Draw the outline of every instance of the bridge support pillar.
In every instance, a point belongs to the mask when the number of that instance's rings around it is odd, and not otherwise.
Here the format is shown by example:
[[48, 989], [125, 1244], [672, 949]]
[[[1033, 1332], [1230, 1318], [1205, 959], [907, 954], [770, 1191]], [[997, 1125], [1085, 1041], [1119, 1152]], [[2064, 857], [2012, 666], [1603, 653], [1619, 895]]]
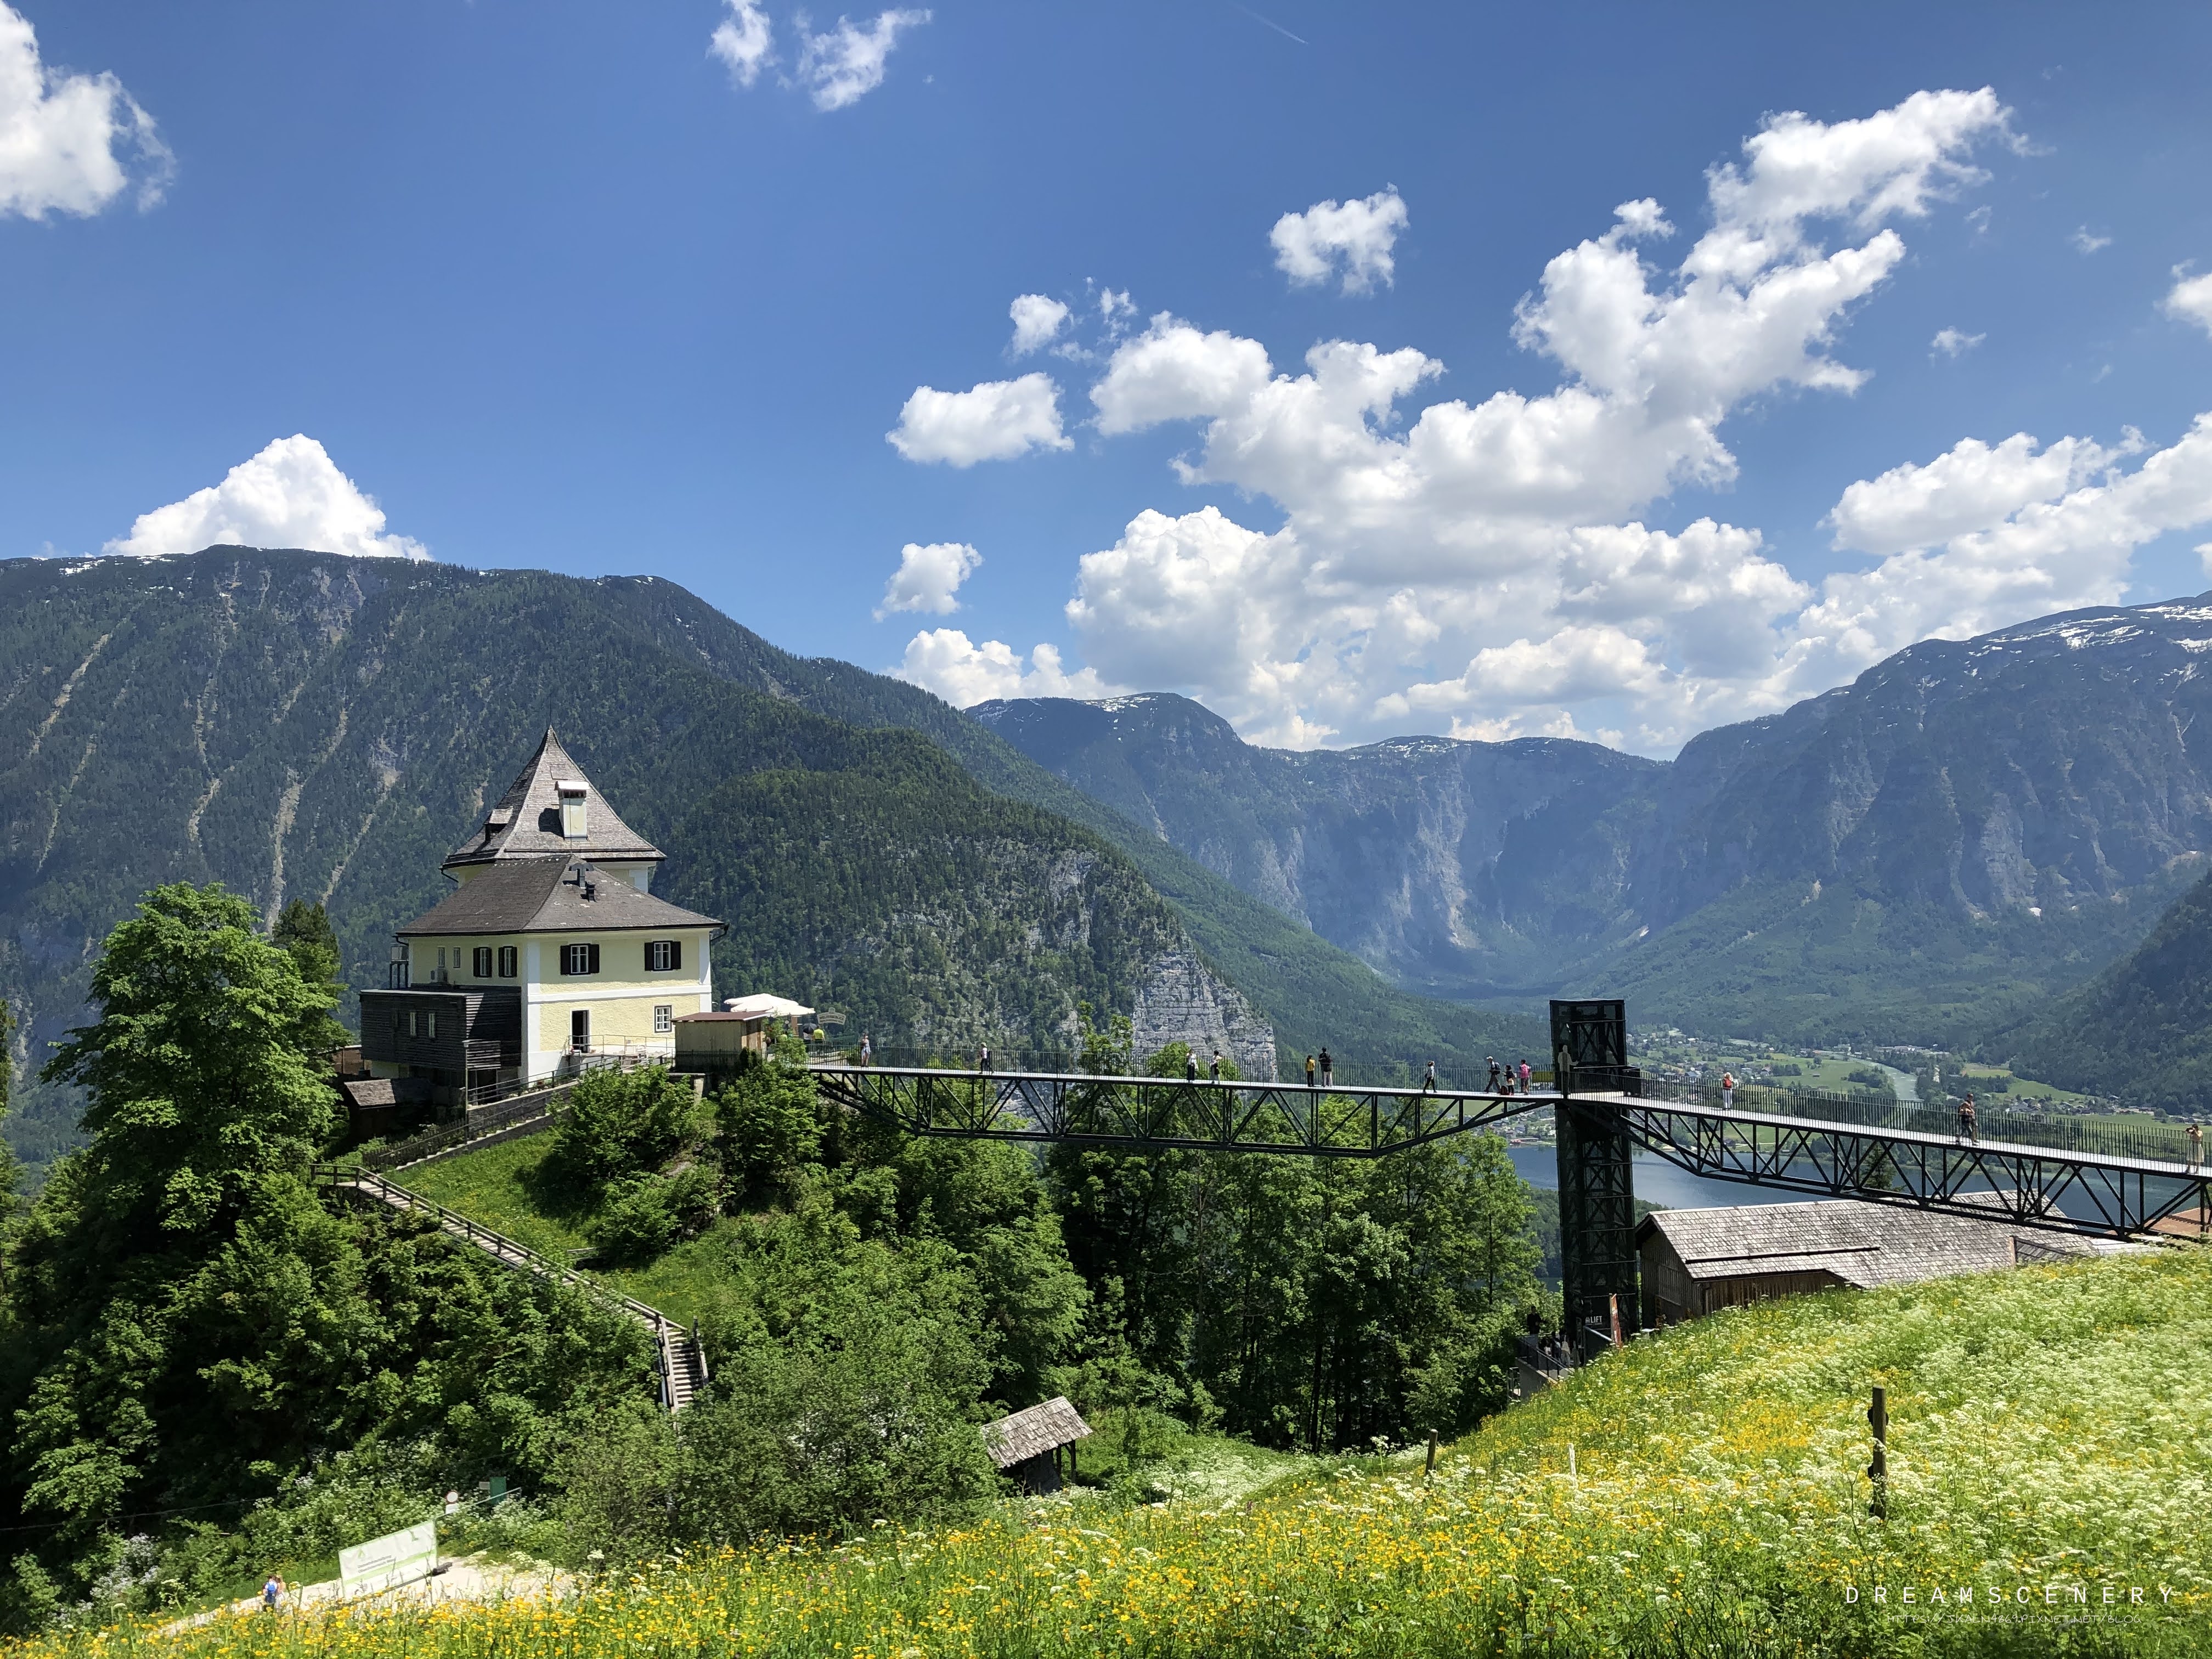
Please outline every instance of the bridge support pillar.
[[1625, 1005], [1618, 1000], [1555, 1001], [1550, 1006], [1555, 1078], [1563, 1097], [1555, 1115], [1562, 1245], [1565, 1332], [1577, 1355], [1589, 1358], [1588, 1326], [1609, 1327], [1611, 1298], [1618, 1295], [1624, 1329], [1636, 1328], [1638, 1313], [1632, 1146], [1620, 1107], [1574, 1096], [1590, 1093], [1640, 1093], [1640, 1076], [1627, 1065]]
[[1638, 1323], [1638, 1266], [1631, 1145], [1621, 1109], [1604, 1103], [1564, 1100], [1555, 1113], [1565, 1328], [1577, 1354], [1586, 1358], [1594, 1340], [1587, 1335], [1588, 1326], [1608, 1327], [1611, 1297], [1618, 1294], [1624, 1328], [1632, 1331]]

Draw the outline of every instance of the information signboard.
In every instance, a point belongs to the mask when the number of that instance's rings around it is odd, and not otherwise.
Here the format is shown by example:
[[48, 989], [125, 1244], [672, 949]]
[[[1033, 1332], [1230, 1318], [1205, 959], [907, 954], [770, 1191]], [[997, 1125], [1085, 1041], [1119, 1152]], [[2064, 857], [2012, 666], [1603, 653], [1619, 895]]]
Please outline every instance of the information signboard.
[[371, 1594], [431, 1576], [438, 1562], [435, 1522], [425, 1522], [415, 1527], [374, 1539], [340, 1553], [340, 1593], [344, 1598]]

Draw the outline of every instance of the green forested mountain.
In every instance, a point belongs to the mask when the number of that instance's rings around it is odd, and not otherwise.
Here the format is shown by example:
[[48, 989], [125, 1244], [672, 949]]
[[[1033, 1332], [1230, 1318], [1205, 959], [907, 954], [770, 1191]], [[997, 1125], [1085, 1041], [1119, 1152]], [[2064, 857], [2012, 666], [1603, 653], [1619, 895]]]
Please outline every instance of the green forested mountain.
[[2178, 1116], [2212, 1117], [2212, 876], [2206, 876], [2168, 909], [2139, 947], [2086, 983], [2018, 1024], [1993, 1031], [1981, 1045], [1989, 1058], [2009, 1060], [2020, 1073], [2076, 1091], [2110, 1096]]
[[[788, 658], [671, 584], [218, 548], [185, 558], [0, 563], [0, 993], [18, 1012], [19, 1086], [9, 1136], [29, 1162], [45, 1163], [73, 1136], [75, 1104], [29, 1079], [82, 1004], [92, 951], [144, 890], [161, 881], [221, 879], [271, 920], [294, 897], [328, 905], [350, 984], [381, 982], [391, 931], [445, 890], [438, 866], [551, 723], [628, 819], [671, 854], [659, 890], [730, 922], [715, 961], [723, 989], [757, 989], [756, 977], [866, 1024], [880, 1042], [1060, 1041], [1083, 1000], [1103, 1012], [1216, 1021], [1223, 1041], [1274, 1022], [1285, 1042], [1403, 1060], [1480, 1054], [1499, 1022], [1401, 995], [1322, 941], [1176, 860], [927, 695], [844, 665]], [[1053, 808], [1066, 805], [1140, 848], [1144, 866]]]

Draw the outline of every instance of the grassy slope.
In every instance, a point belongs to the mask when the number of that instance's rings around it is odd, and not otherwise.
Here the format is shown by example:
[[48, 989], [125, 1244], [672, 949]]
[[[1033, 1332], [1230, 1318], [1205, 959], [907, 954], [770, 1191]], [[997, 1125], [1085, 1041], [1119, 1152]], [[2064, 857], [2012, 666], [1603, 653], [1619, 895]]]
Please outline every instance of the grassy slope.
[[[189, 1653], [462, 1659], [495, 1648], [515, 1659], [610, 1659], [644, 1641], [672, 1651], [1070, 1656], [1097, 1651], [1243, 1655], [1717, 1654], [2179, 1656], [2204, 1652], [2212, 1613], [2203, 1517], [2212, 1491], [2211, 1251], [2201, 1249], [1766, 1304], [1683, 1327], [1605, 1359], [1459, 1443], [1425, 1483], [1415, 1462], [1347, 1459], [1325, 1478], [1271, 1487], [1236, 1510], [1200, 1499], [1121, 1511], [1046, 1506], [950, 1534], [864, 1539], [845, 1547], [672, 1565], [647, 1590], [613, 1587], [550, 1613], [515, 1607], [338, 1629], [211, 1628], [177, 1644]], [[1889, 1389], [1890, 1515], [1867, 1514], [1865, 1402], [1874, 1382]], [[27, 1650], [26, 1659], [91, 1650], [66, 1637]]]
[[[556, 1143], [550, 1133], [541, 1133], [442, 1159], [398, 1173], [400, 1183], [559, 1261], [573, 1261], [587, 1249], [582, 1230], [586, 1215], [552, 1199], [534, 1178]], [[679, 1246], [643, 1270], [593, 1272], [602, 1282], [687, 1324], [696, 1318], [709, 1297], [713, 1273], [711, 1239], [701, 1237]]]

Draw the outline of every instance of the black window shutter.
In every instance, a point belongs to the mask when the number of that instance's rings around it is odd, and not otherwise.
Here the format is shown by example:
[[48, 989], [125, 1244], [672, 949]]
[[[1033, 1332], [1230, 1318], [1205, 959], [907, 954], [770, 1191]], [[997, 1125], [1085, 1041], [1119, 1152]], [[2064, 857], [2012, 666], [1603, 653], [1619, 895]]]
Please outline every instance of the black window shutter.
[[680, 969], [682, 965], [682, 949], [680, 941], [670, 941], [668, 946], [668, 968], [672, 970]]
[[586, 973], [594, 975], [599, 972], [600, 965], [599, 958], [600, 948], [597, 943], [586, 945]]

